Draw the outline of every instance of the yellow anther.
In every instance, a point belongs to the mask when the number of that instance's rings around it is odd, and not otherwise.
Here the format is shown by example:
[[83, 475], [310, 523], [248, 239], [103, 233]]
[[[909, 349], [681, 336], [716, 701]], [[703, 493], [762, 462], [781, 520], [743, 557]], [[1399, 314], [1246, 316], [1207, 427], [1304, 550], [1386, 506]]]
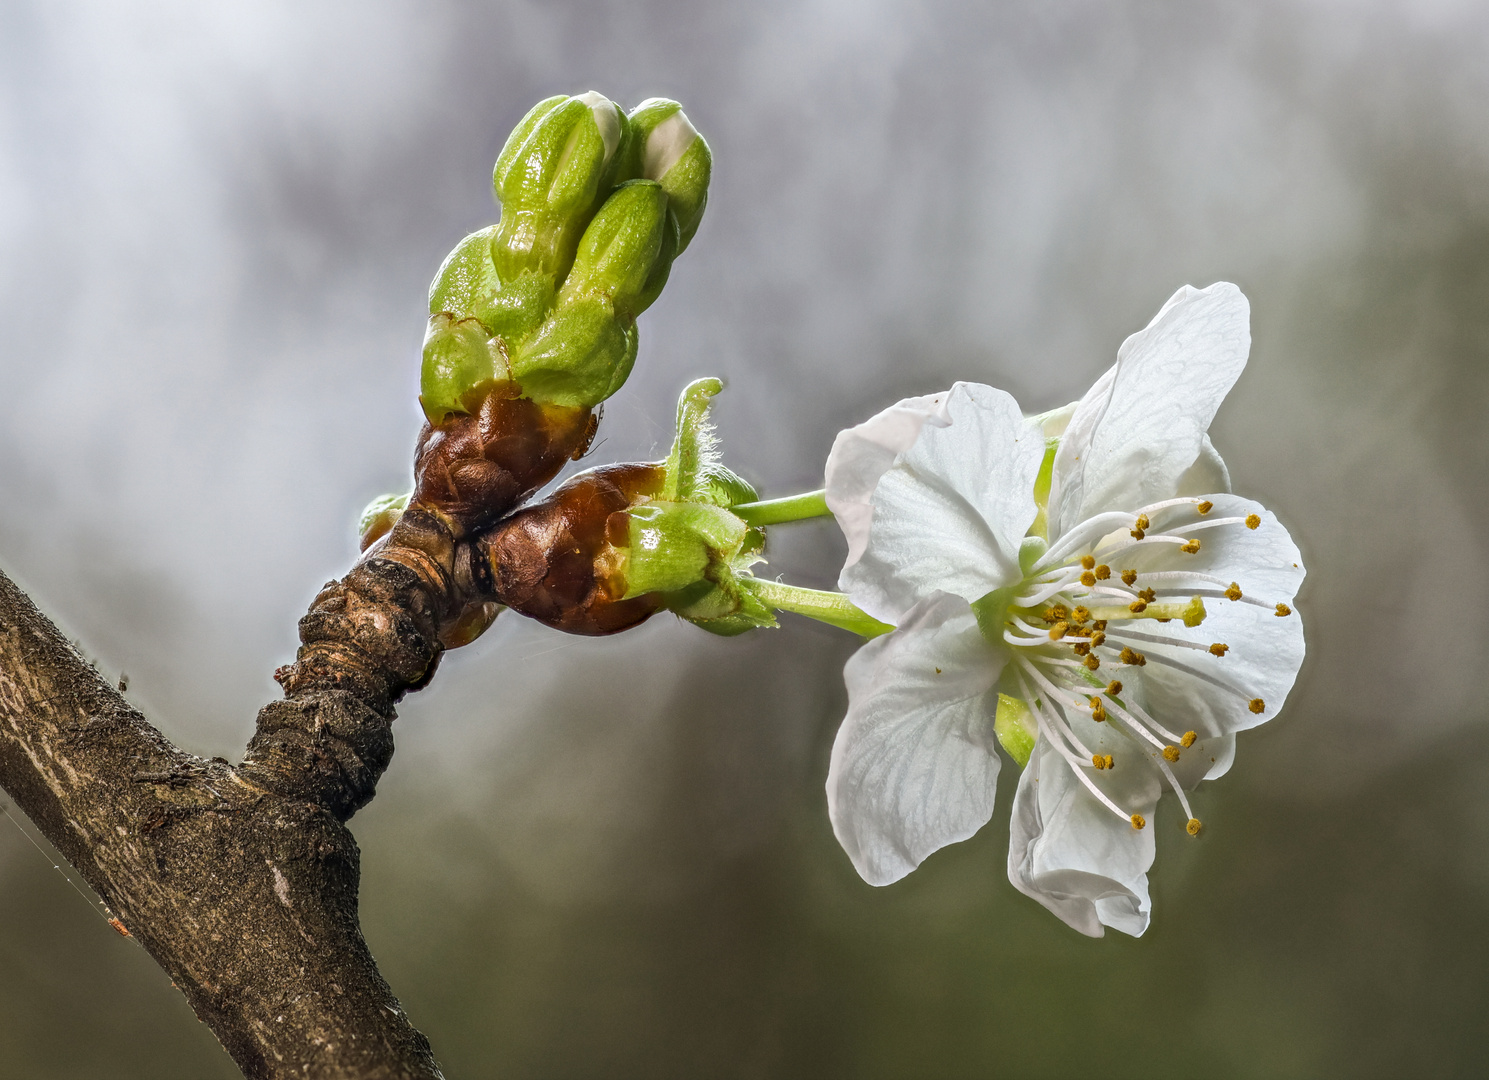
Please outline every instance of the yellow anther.
[[1090, 587], [1094, 586], [1097, 580], [1095, 574], [1091, 571], [1087, 570], [1082, 573], [1079, 580], [1083, 586]]
[[1177, 762], [1180, 756], [1180, 750], [1177, 746], [1169, 745], [1163, 748], [1162, 753], [1163, 757], [1170, 763]]
[[1139, 514], [1135, 523], [1135, 527], [1140, 530], [1147, 530], [1150, 526], [1150, 521], [1146, 514]]
[[1097, 630], [1091, 635], [1090, 645], [1093, 647], [1100, 646], [1105, 640], [1106, 636], [1104, 632]]
[[1196, 732], [1191, 730], [1186, 732], [1180, 741], [1181, 746], [1185, 748], [1191, 747], [1195, 742], [1197, 738]]
[[1138, 597], [1145, 602], [1152, 603], [1156, 598], [1156, 590], [1152, 588], [1146, 588], [1138, 592]]
[[1071, 612], [1071, 617], [1072, 621], [1079, 624], [1083, 624], [1089, 621], [1091, 617], [1091, 613], [1089, 609], [1083, 606], [1078, 606]]
[[1105, 564], [1099, 564], [1094, 568], [1094, 573], [1097, 580], [1105, 580], [1109, 578], [1111, 573], [1110, 567]]
[[1209, 652], [1218, 657], [1222, 657], [1227, 653], [1229, 646], [1223, 643], [1214, 643], [1209, 646]]
[[1123, 664], [1137, 666], [1141, 666], [1145, 665], [1146, 661], [1145, 657], [1140, 653], [1125, 645], [1120, 655], [1120, 659]]
[[1133, 569], [1121, 571], [1120, 577], [1124, 584], [1130, 586], [1135, 583], [1137, 576], [1137, 571]]
[[1143, 600], [1137, 600], [1129, 605], [1129, 610], [1135, 614], [1141, 613], [1146, 610], [1147, 602]]
[[1111, 755], [1105, 755], [1104, 758], [1105, 768], [1109, 771], [1114, 769], [1114, 763]]
[[1083, 661], [1085, 667], [1093, 672], [1100, 667], [1100, 660], [1095, 654], [1088, 654]]
[[1135, 529], [1129, 530], [1132, 537], [1137, 540], [1141, 540], [1145, 538], [1145, 530], [1136, 527]]
[[1096, 769], [1101, 770], [1105, 768], [1105, 763], [1103, 755], [1092, 755], [1092, 764]]
[[1186, 832], [1192, 837], [1197, 837], [1200, 833], [1202, 829], [1202, 823], [1196, 818], [1190, 818], [1186, 825]]
[[1191, 554], [1198, 553], [1201, 547], [1201, 543], [1199, 539], [1195, 538], [1189, 540], [1184, 544], [1180, 546], [1180, 551]]
[[1050, 630], [1048, 634], [1050, 640], [1059, 640], [1065, 636], [1069, 629], [1068, 623], [1061, 621], [1055, 624]]
[[1249, 703], [1249, 709], [1252, 713], [1259, 714], [1263, 712], [1265, 708], [1264, 700], [1260, 698], [1254, 698]]
[[1146, 824], [1145, 818], [1139, 814], [1133, 814], [1130, 819], [1132, 826], [1135, 830], [1140, 830], [1144, 828]]
[[1056, 604], [1050, 607], [1045, 610], [1042, 615], [1043, 621], [1052, 624], [1068, 618], [1068, 609], [1063, 605]]
[[1083, 568], [1089, 570], [1093, 569], [1095, 565], [1095, 560], [1093, 556], [1087, 555], [1081, 557], [1080, 562]]
[[1107, 626], [1107, 620], [1101, 619], [1102, 620], [1097, 620], [1092, 623], [1092, 629], [1099, 632], [1105, 630]]
[[1105, 691], [1106, 694], [1114, 696], [1118, 695], [1122, 692], [1123, 684], [1118, 680], [1113, 680], [1108, 685]]
[[1156, 618], [1156, 621], [1162, 624], [1170, 623], [1173, 620], [1169, 617], [1162, 617], [1160, 618]]
[[1245, 524], [1249, 529], [1256, 530], [1262, 521], [1258, 515], [1253, 513], [1248, 515], [1245, 519]]
[[1287, 605], [1279, 602], [1276, 606], [1275, 614], [1279, 617], [1284, 617], [1289, 615], [1292, 613], [1292, 609]]
[[1090, 651], [1090, 643], [1085, 641], [1081, 641], [1073, 644], [1073, 650], [1077, 656], [1086, 656]]
[[1244, 596], [1237, 582], [1232, 582], [1229, 587], [1225, 590], [1225, 596], [1232, 601], [1238, 601]]
[[1201, 515], [1207, 515], [1213, 508], [1213, 503], [1207, 500], [1200, 502], [1196, 507], [1197, 512]]
[[1092, 719], [1097, 722], [1103, 722], [1106, 718], [1106, 714], [1103, 701], [1100, 696], [1094, 696], [1089, 699], [1092, 712]]

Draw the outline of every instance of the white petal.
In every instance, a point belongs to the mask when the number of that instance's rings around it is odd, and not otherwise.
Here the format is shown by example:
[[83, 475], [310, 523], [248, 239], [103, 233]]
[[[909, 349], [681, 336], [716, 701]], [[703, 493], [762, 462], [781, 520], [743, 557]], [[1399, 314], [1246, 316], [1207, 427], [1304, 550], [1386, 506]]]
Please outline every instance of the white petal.
[[1105, 925], [1139, 937], [1148, 926], [1150, 911], [1146, 874], [1154, 859], [1153, 814], [1160, 791], [1159, 774], [1140, 755], [1130, 754], [1111, 771], [1091, 772], [1092, 779], [1125, 811], [1142, 814], [1149, 823], [1140, 831], [1102, 805], [1075, 776], [1070, 765], [1047, 740], [1041, 737], [1020, 779], [1012, 810], [1008, 873], [1013, 886], [1044, 905], [1074, 929], [1093, 937], [1103, 936]]
[[1181, 479], [1200, 456], [1206, 431], [1219, 406], [1244, 367], [1250, 349], [1249, 304], [1235, 285], [1222, 282], [1199, 291], [1186, 285], [1167, 302], [1146, 329], [1129, 337], [1120, 348], [1116, 365], [1107, 371], [1082, 399], [1066, 431], [1056, 457], [1051, 502], [1051, 540], [1081, 521], [1105, 511], [1132, 509], [1176, 494]]
[[937, 591], [953, 592], [969, 602], [1020, 579], [1017, 553], [1037, 511], [1032, 491], [1045, 444], [1039, 428], [1023, 419], [1014, 399], [1004, 392], [976, 384], [957, 383], [946, 398], [946, 426], [926, 423], [915, 441], [880, 478], [872, 496], [872, 518], [867, 543], [859, 560], [844, 567], [839, 583], [855, 604], [876, 618], [895, 624], [913, 604]]
[[881, 477], [891, 466], [898, 455], [913, 445], [926, 421], [943, 426], [947, 421], [946, 406], [951, 390], [939, 394], [903, 399], [857, 426], [841, 431], [835, 439], [825, 465], [825, 499], [848, 543], [848, 555], [844, 569], [858, 562], [867, 544], [872, 516], [871, 497]]
[[999, 760], [993, 728], [995, 697], [991, 692], [1005, 657], [983, 641], [967, 603], [957, 597], [941, 593], [910, 611], [900, 628], [861, 647], [844, 668], [850, 707], [834, 743], [827, 783], [828, 808], [834, 832], [861, 876], [872, 885], [886, 885], [906, 875], [934, 850], [972, 836], [992, 815]]
[[[1190, 629], [1177, 620], [1163, 625], [1144, 620], [1108, 626], [1108, 644], [1124, 644], [1123, 629], [1205, 645], [1220, 643], [1230, 646], [1225, 656], [1131, 639], [1129, 643], [1150, 658], [1142, 669], [1122, 668], [1140, 678], [1144, 703], [1156, 720], [1180, 731], [1193, 729], [1206, 739], [1255, 727], [1278, 714], [1294, 683], [1306, 651], [1301, 615], [1296, 611], [1278, 618], [1272, 605], [1292, 603], [1305, 575], [1301, 557], [1285, 528], [1259, 504], [1234, 495], [1210, 494], [1210, 519], [1256, 514], [1262, 521], [1255, 531], [1237, 523], [1196, 532], [1203, 545], [1196, 555], [1177, 554], [1169, 545], [1143, 545], [1122, 563], [1139, 571], [1137, 586], [1142, 587], [1144, 570], [1191, 569], [1239, 584], [1245, 597], [1263, 601], [1267, 606], [1210, 597], [1204, 599], [1207, 616], [1199, 626]], [[1230, 692], [1185, 672], [1154, 661], [1158, 655], [1225, 682], [1236, 691]], [[1248, 702], [1259, 697], [1265, 705], [1261, 713], [1252, 712]], [[1217, 768], [1225, 761], [1217, 755]]]

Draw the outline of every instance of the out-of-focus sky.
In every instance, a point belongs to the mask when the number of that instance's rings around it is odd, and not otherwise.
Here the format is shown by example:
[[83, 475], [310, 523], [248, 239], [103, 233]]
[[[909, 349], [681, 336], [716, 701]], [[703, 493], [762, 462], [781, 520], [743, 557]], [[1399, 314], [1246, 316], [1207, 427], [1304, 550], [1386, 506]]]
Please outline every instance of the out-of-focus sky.
[[[386, 974], [454, 1077], [1474, 1076], [1489, 1002], [1489, 718], [1476, 646], [1485, 639], [1489, 344], [1489, 11], [1476, 3], [1011, 3], [88, 3], [0, 1], [0, 563], [172, 739], [195, 752], [237, 757], [312, 595], [354, 558], [354, 517], [370, 496], [407, 487], [426, 284], [451, 244], [495, 219], [489, 170], [508, 129], [542, 96], [596, 89], [630, 107], [649, 95], [676, 96], [715, 150], [714, 184], [704, 225], [642, 325], [636, 374], [607, 407], [594, 462], [664, 453], [677, 390], [699, 374], [727, 380], [716, 410], [727, 462], [774, 496], [817, 486], [833, 434], [899, 397], [970, 378], [1010, 389], [1031, 412], [1076, 398], [1179, 285], [1234, 280], [1253, 302], [1253, 359], [1211, 431], [1239, 490], [1274, 508], [1304, 549], [1309, 660], [1283, 716], [1240, 740], [1237, 768], [1196, 795], [1206, 834], [1189, 841], [1172, 805], [1159, 810], [1154, 925], [1143, 939], [1084, 940], [1006, 883], [1007, 785], [992, 825], [883, 891], [862, 884], [830, 835], [822, 789], [852, 638], [787, 617], [778, 631], [723, 642], [664, 617], [611, 641], [573, 640], [508, 615], [401, 708], [397, 754], [375, 802], [353, 821], [363, 848], [365, 930]], [[143, 951], [113, 935], [10, 824], [0, 821], [0, 1076], [190, 1078], [236, 1073]], [[775, 530], [772, 569], [806, 585], [830, 586], [844, 548], [828, 522]]]

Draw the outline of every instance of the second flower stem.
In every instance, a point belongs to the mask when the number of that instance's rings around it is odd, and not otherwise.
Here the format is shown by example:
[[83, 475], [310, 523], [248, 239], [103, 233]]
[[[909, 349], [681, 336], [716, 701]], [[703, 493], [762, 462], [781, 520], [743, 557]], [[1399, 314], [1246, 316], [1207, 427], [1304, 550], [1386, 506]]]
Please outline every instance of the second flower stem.
[[854, 605], [841, 593], [810, 589], [769, 580], [749, 578], [748, 585], [763, 603], [776, 610], [793, 612], [850, 631], [866, 638], [872, 638], [890, 632], [894, 627], [873, 618]]
[[762, 526], [822, 516], [831, 516], [831, 512], [825, 501], [825, 488], [814, 491], [787, 497], [741, 504], [730, 507], [730, 511], [751, 526]]

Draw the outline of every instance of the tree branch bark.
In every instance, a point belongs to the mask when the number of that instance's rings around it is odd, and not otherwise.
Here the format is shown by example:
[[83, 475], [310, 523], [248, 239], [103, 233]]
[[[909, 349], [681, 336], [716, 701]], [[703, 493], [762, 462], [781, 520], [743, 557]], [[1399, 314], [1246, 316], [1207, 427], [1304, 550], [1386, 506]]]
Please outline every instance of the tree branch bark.
[[657, 465], [614, 465], [577, 475], [540, 503], [513, 510], [588, 445], [594, 429], [588, 410], [537, 406], [495, 386], [477, 411], [423, 430], [415, 456], [416, 489], [412, 503], [344, 579], [326, 584], [301, 620], [297, 661], [275, 672], [286, 699], [264, 706], [242, 764], [197, 758], [176, 748], [107, 684], [11, 581], [0, 573], [0, 784], [166, 971], [249, 1078], [440, 1078], [428, 1042], [406, 1017], [367, 950], [358, 922], [359, 850], [345, 822], [369, 800], [392, 757], [396, 701], [431, 680], [443, 650], [470, 642], [507, 606], [571, 633], [605, 634], [637, 625], [661, 606], [655, 595], [624, 599], [606, 567], [606, 529], [661, 476]]
[[[435, 1078], [441, 1075], [425, 1038], [413, 1027], [379, 973], [362, 937], [357, 914], [359, 851], [343, 820], [361, 795], [323, 801], [274, 790], [270, 766], [235, 768], [220, 759], [206, 760], [179, 751], [107, 684], [10, 580], [0, 573], [0, 785], [92, 886], [170, 977], [248, 1077]], [[254, 743], [291, 742], [291, 728], [318, 766], [316, 791], [328, 790], [327, 771], [375, 779], [391, 754], [391, 706], [380, 716], [345, 690], [323, 690], [309, 699], [271, 704]], [[351, 730], [381, 732], [381, 737], [342, 740]], [[347, 788], [370, 797], [370, 784], [352, 782]], [[359, 766], [349, 744], [367, 753]], [[287, 709], [300, 723], [286, 724]]]

